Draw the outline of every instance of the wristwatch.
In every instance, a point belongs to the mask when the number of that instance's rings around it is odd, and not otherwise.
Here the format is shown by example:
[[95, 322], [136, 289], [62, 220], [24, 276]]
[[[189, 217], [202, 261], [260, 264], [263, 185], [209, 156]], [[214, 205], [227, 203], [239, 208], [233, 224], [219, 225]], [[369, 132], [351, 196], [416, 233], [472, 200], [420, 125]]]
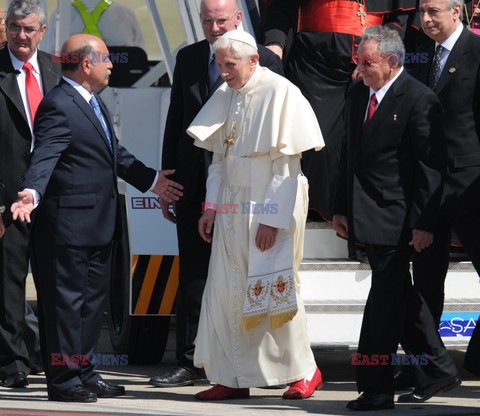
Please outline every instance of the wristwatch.
[[0, 214], [3, 214], [5, 211], [6, 207], [3, 205], [4, 206], [0, 206]]

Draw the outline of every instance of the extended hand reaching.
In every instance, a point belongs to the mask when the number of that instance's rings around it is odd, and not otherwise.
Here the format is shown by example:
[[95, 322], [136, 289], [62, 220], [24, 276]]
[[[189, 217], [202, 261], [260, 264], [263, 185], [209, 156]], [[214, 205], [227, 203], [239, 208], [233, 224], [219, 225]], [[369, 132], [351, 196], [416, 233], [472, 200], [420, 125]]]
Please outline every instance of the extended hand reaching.
[[176, 201], [178, 201], [181, 196], [183, 196], [183, 186], [180, 184], [172, 180], [167, 178], [167, 177], [175, 172], [175, 170], [164, 170], [159, 172], [158, 179], [152, 191], [159, 196], [164, 200], [170, 203]]

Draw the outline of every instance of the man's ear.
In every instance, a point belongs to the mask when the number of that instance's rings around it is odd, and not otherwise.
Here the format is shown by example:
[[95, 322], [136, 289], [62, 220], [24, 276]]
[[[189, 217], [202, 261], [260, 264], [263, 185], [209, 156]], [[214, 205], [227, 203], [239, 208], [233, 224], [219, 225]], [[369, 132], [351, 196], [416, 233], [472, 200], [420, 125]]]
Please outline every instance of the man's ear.
[[397, 68], [399, 65], [399, 58], [397, 54], [391, 54], [388, 59], [388, 62], [392, 68]]
[[459, 4], [455, 4], [455, 6], [453, 8], [454, 16], [457, 16], [459, 19], [461, 12], [461, 6]]
[[88, 73], [90, 72], [90, 69], [93, 64], [89, 58], [88, 57], [84, 57], [82, 60], [81, 65], [83, 72]]

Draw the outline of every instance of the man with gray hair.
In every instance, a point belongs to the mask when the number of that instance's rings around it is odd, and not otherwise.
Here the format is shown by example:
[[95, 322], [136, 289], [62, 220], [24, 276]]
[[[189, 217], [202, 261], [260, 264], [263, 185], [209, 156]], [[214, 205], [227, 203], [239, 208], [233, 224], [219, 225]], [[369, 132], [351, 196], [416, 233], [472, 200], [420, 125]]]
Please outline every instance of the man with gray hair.
[[441, 341], [432, 317], [425, 302], [412, 285], [409, 266], [413, 251], [420, 252], [430, 245], [442, 191], [445, 166], [445, 144], [442, 132], [442, 110], [438, 99], [430, 89], [413, 78], [402, 68], [405, 50], [398, 33], [382, 26], [373, 26], [364, 30], [357, 57], [358, 69], [361, 78], [352, 84], [347, 103], [347, 139], [342, 157], [342, 166], [335, 203], [334, 229], [340, 236], [365, 245], [372, 272], [371, 287], [365, 307], [357, 354], [352, 355], [352, 364], [357, 366], [357, 388], [363, 395], [347, 404], [348, 409], [367, 411], [393, 408], [394, 386], [393, 372], [398, 359], [396, 352], [401, 338], [409, 353], [408, 359], [421, 361], [422, 365], [415, 368], [419, 385], [429, 397], [460, 384], [455, 367]]
[[[441, 319], [443, 308], [445, 279], [448, 271], [451, 236], [452, 229], [455, 231], [478, 274], [480, 274], [480, 248], [479, 243], [480, 225], [480, 37], [461, 25], [463, 10], [471, 23], [472, 9], [464, 7], [463, 0], [419, 0], [419, 13], [423, 30], [431, 39], [417, 51], [428, 56], [428, 63], [415, 65], [413, 73], [415, 77], [432, 88], [448, 115], [445, 119], [444, 132], [446, 139], [448, 159], [445, 183], [439, 217], [434, 231], [434, 244], [413, 259], [413, 275], [415, 284], [427, 303], [438, 326]], [[480, 352], [470, 347], [467, 351], [467, 369], [475, 365], [480, 367]], [[415, 389], [412, 393], [402, 397], [402, 401], [413, 402], [421, 401], [422, 394]], [[477, 335], [480, 328], [477, 322]]]
[[60, 79], [60, 64], [52, 64], [52, 56], [36, 49], [46, 31], [45, 14], [39, 0], [14, 0], [9, 6], [6, 17], [7, 37], [7, 45], [0, 52], [0, 152], [2, 159], [0, 166], [0, 177], [4, 182], [4, 205], [0, 206], [0, 213], [6, 228], [3, 238], [0, 242], [0, 384], [6, 387], [22, 387], [28, 384], [27, 377], [31, 369], [28, 354], [24, 340], [25, 316], [25, 282], [28, 270], [29, 227], [25, 224], [13, 222], [11, 214], [5, 207], [10, 205], [16, 200], [21, 181], [27, 169], [31, 151], [34, 146], [33, 125], [36, 109], [42, 97], [54, 87]]
[[214, 43], [214, 52], [224, 84], [218, 88], [193, 121], [187, 131], [195, 140], [195, 145], [213, 153], [213, 161], [209, 168], [204, 213], [199, 220], [198, 229], [203, 240], [212, 246], [208, 276], [203, 296], [194, 357], [195, 366], [205, 369], [207, 377], [215, 386], [194, 396], [199, 400], [219, 400], [249, 397], [249, 388], [293, 383], [283, 395], [283, 399], [303, 399], [309, 397], [324, 384], [313, 357], [307, 332], [305, 312], [299, 293], [298, 267], [301, 261], [308, 199], [308, 184], [300, 169], [301, 152], [310, 149], [320, 150], [325, 143], [312, 108], [296, 86], [284, 78], [260, 65], [255, 39], [246, 32], [235, 30], [226, 33]]
[[[237, 29], [243, 20], [236, 0], [202, 0], [200, 4], [200, 18], [205, 39], [182, 48], [177, 55], [172, 85], [170, 102], [163, 139], [162, 160], [162, 168], [176, 169], [175, 180], [184, 186], [184, 196], [174, 204], [162, 200], [162, 213], [165, 218], [176, 225], [179, 254], [179, 283], [176, 301], [176, 353], [177, 365], [168, 371], [151, 378], [150, 383], [157, 387], [177, 387], [208, 383], [205, 377], [205, 372], [193, 366], [194, 342], [197, 332], [203, 289], [207, 276], [210, 253], [210, 245], [203, 241], [197, 233], [197, 224], [202, 212], [202, 204], [205, 200], [205, 187], [207, 170], [211, 160], [211, 153], [194, 146], [192, 138], [187, 135], [186, 130], [204, 104], [222, 83], [212, 50], [212, 44], [226, 32]], [[282, 64], [279, 58], [265, 47], [259, 46], [258, 52], [261, 65], [283, 75]]]

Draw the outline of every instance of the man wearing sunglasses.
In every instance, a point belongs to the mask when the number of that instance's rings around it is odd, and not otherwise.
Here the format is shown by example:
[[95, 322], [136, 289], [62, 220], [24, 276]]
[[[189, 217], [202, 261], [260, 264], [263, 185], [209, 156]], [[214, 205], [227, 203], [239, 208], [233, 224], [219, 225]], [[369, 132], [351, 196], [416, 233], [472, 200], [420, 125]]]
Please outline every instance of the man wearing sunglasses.
[[[431, 244], [442, 191], [445, 166], [445, 143], [442, 131], [442, 110], [439, 100], [430, 89], [409, 75], [403, 68], [405, 48], [397, 32], [382, 26], [373, 26], [364, 30], [357, 57], [360, 79], [353, 83], [349, 93], [346, 110], [347, 140], [343, 155], [335, 204], [334, 229], [342, 237], [365, 244], [372, 273], [370, 290], [365, 308], [356, 359], [356, 373], [357, 389], [362, 395], [346, 405], [351, 410], [368, 411], [394, 408], [394, 360], [400, 340], [412, 358], [425, 360], [415, 370], [418, 377], [418, 389], [424, 391], [423, 401], [444, 390], [454, 388], [461, 383], [454, 364], [442, 343], [428, 306], [413, 285], [409, 269], [411, 256], [428, 248]], [[380, 357], [385, 357], [384, 365], [374, 361]]]

